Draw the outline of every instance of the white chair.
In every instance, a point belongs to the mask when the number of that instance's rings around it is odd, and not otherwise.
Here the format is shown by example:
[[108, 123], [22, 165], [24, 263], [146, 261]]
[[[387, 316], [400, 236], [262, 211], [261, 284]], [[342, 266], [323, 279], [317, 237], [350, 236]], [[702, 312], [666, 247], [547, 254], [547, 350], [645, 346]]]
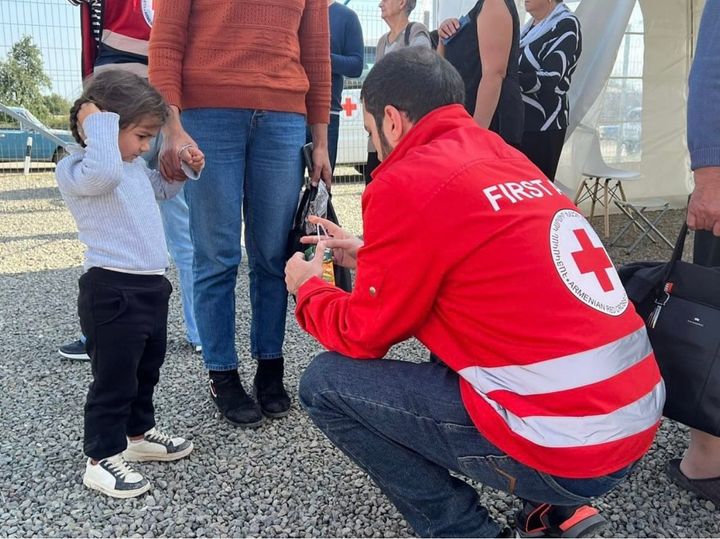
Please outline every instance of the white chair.
[[610, 233], [609, 220], [609, 210], [611, 202], [618, 200], [627, 201], [622, 183], [628, 181], [639, 180], [640, 172], [619, 169], [609, 166], [605, 163], [601, 153], [599, 137], [596, 130], [581, 124], [575, 129], [581, 134], [588, 136], [590, 140], [587, 153], [581, 171], [583, 176], [577, 189], [574, 200], [575, 206], [589, 199], [591, 203], [590, 218], [594, 216], [596, 204], [603, 206], [604, 216], [604, 236], [608, 238]]

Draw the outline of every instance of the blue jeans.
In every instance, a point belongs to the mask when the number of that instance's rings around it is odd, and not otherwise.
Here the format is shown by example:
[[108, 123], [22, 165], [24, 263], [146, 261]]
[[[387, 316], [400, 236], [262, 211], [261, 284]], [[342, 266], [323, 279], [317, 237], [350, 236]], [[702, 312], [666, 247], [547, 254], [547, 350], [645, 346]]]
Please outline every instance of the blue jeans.
[[195, 251], [193, 264], [195, 311], [206, 367], [210, 370], [235, 370], [238, 364], [235, 342], [236, 310], [235, 290], [238, 267], [241, 259], [241, 237], [243, 220], [245, 225], [244, 237], [249, 263], [251, 317], [250, 344], [252, 358], [262, 360], [282, 357], [288, 294], [284, 280], [285, 256], [288, 237], [303, 181], [301, 148], [305, 139], [306, 120], [301, 114], [243, 109], [190, 109], [182, 112], [183, 126], [205, 154], [206, 166], [200, 180], [188, 183], [185, 188], [190, 212], [190, 230]]
[[[166, 242], [170, 255], [178, 271], [180, 283], [181, 297], [187, 340], [194, 345], [201, 344], [194, 315], [193, 298], [192, 271], [193, 249], [190, 236], [189, 221], [189, 211], [183, 189], [173, 199], [158, 201], [163, 223]], [[144, 156], [150, 169], [158, 169], [158, 156], [162, 139], [159, 134], [153, 142], [151, 149]]]
[[453, 471], [496, 489], [505, 491], [531, 502], [567, 506], [581, 505], [615, 487], [628, 472], [629, 467], [609, 476], [590, 479], [567, 479], [551, 476], [521, 464], [487, 441], [474, 426], [461, 401], [458, 375], [439, 362], [416, 363], [388, 360], [353, 360], [339, 354], [326, 352], [316, 357], [302, 376], [299, 389], [300, 400], [314, 422], [336, 446], [367, 472], [420, 536], [496, 537], [501, 529], [480, 504], [477, 492], [467, 483], [449, 473]]
[[192, 263], [193, 265], [193, 246], [190, 238], [189, 219], [189, 209], [184, 195], [185, 187], [176, 196], [168, 200], [162, 200], [158, 202], [162, 218], [167, 246], [173, 261], [178, 271], [187, 340], [194, 345], [201, 344], [194, 313]]

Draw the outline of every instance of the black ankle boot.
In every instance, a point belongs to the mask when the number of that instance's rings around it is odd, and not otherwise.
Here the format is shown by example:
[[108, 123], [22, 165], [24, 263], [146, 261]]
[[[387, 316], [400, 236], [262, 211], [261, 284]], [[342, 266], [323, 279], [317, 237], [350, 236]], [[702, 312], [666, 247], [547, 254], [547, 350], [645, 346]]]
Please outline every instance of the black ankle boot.
[[242, 386], [237, 369], [227, 371], [210, 371], [210, 395], [225, 420], [236, 426], [243, 427], [256, 427], [262, 424], [264, 420], [260, 407], [246, 392]]
[[258, 368], [254, 380], [254, 389], [257, 400], [264, 415], [271, 418], [280, 418], [288, 415], [291, 403], [290, 398], [283, 385], [284, 363], [283, 357], [275, 359], [264, 359], [258, 360]]

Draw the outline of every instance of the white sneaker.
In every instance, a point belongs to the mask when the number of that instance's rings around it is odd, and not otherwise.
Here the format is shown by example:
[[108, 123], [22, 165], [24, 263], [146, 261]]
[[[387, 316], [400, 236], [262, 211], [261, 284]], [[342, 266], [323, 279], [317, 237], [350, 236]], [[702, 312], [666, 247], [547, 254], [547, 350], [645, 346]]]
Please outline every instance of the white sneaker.
[[136, 472], [126, 463], [121, 453], [101, 460], [94, 466], [88, 458], [83, 479], [84, 486], [100, 491], [109, 496], [117, 498], [129, 498], [138, 496], [150, 489], [150, 483], [141, 474]]
[[173, 461], [178, 460], [188, 455], [193, 449], [193, 443], [181, 437], [176, 437], [172, 438], [159, 431], [155, 427], [144, 434], [144, 439], [137, 441], [128, 441], [128, 446], [123, 455], [126, 460], [130, 462], [155, 461]]

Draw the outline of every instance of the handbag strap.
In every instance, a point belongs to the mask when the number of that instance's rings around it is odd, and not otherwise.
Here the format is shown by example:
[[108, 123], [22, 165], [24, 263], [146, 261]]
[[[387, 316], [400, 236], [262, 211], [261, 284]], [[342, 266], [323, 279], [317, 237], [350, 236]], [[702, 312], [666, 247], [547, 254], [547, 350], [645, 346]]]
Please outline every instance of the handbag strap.
[[670, 276], [672, 269], [676, 263], [682, 259], [686, 238], [688, 234], [688, 230], [687, 221], [685, 220], [682, 226], [674, 247], [672, 255], [666, 266], [662, 281], [663, 285], [667, 282]]

